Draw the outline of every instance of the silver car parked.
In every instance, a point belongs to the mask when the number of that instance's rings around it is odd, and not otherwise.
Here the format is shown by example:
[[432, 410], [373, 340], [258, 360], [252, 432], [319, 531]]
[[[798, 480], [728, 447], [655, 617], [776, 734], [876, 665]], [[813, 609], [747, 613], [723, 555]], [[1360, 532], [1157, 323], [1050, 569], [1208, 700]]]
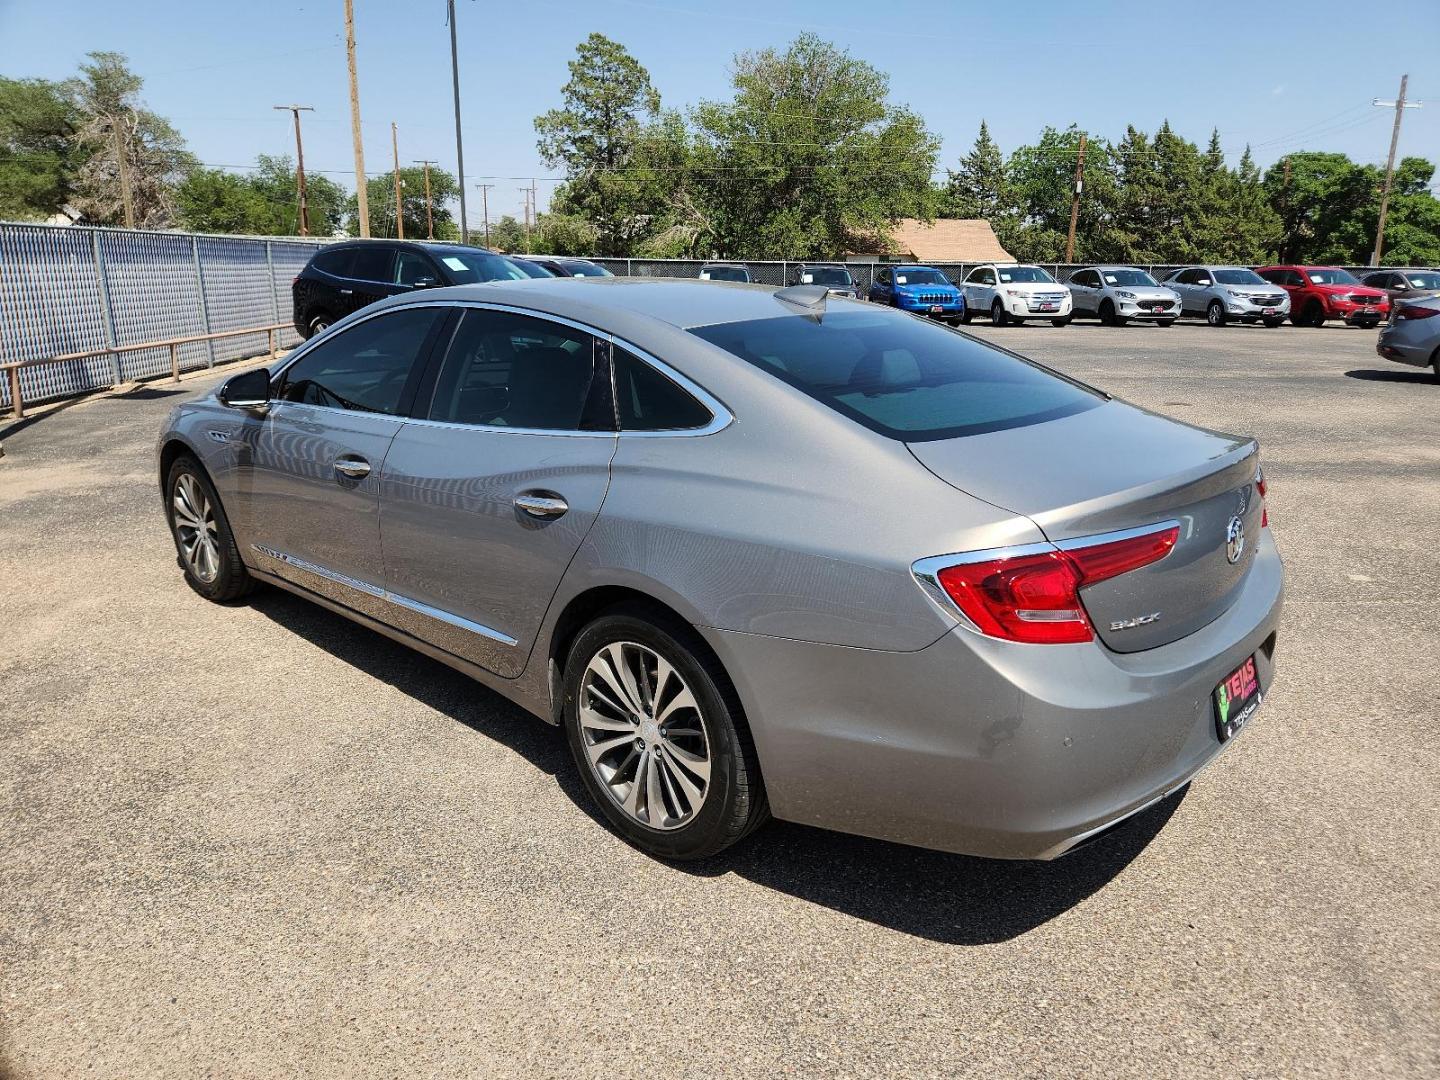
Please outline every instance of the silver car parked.
[[1094, 316], [1107, 325], [1122, 326], [1131, 320], [1155, 322], [1162, 326], [1171, 326], [1179, 316], [1180, 296], [1173, 290], [1159, 285], [1148, 272], [1134, 267], [1122, 266], [1097, 266], [1076, 271], [1069, 280], [1068, 287], [1072, 297], [1074, 317]]
[[255, 369], [173, 412], [159, 439], [159, 482], [185, 579], [202, 597], [231, 602], [261, 581], [297, 593], [468, 674], [564, 731], [585, 786], [618, 833], [655, 856], [692, 859], [717, 852], [774, 817], [925, 846], [1000, 857], [1055, 858], [1184, 785], [1225, 747], [1269, 692], [1282, 592], [1281, 560], [1268, 530], [1255, 441], [1170, 421], [960, 332], [808, 285], [781, 289], [653, 279], [539, 279], [431, 290], [383, 301], [340, 321], [269, 370]]
[[1262, 322], [1267, 327], [1279, 327], [1289, 315], [1290, 299], [1287, 292], [1267, 281], [1250, 268], [1235, 266], [1196, 266], [1176, 269], [1166, 276], [1163, 283], [1180, 295], [1183, 314], [1203, 316], [1211, 326], [1223, 326], [1234, 320], [1250, 323]]
[[1389, 323], [1381, 330], [1376, 346], [1378, 354], [1393, 361], [1421, 367], [1429, 365], [1440, 380], [1440, 293], [1404, 300], [1397, 300]]

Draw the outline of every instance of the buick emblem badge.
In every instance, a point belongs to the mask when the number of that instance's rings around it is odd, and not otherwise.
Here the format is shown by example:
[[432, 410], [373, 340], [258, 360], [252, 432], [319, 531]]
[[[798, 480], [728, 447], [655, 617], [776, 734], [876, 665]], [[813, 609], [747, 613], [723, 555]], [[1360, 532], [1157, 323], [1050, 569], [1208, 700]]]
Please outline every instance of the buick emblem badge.
[[1242, 556], [1245, 546], [1245, 533], [1243, 519], [1237, 515], [1232, 517], [1227, 527], [1226, 536], [1227, 541], [1226, 546], [1227, 560], [1232, 564], [1237, 563]]

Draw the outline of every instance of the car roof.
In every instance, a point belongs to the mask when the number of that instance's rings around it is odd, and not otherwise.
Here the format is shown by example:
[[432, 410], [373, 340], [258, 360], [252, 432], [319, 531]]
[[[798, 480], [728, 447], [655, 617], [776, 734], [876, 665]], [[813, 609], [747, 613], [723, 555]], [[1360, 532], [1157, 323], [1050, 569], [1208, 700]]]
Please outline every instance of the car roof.
[[1112, 270], [1139, 270], [1142, 268], [1127, 264], [1097, 264], [1092, 266], [1083, 268], [1101, 271]]
[[633, 316], [683, 329], [793, 315], [794, 311], [772, 298], [779, 289], [767, 285], [674, 278], [585, 277], [512, 280], [436, 288], [380, 301], [379, 305], [394, 306], [402, 302], [469, 301], [513, 305], [561, 317], [568, 317], [605, 329], [619, 322], [633, 322]]
[[439, 241], [406, 240], [391, 238], [372, 238], [355, 238], [324, 245], [315, 253], [331, 250], [377, 246], [398, 247], [435, 253], [443, 253], [459, 251], [489, 255], [501, 255], [493, 250], [471, 245], [464, 245]]
[[885, 268], [894, 269], [918, 269], [935, 270], [936, 268], [927, 264], [913, 263], [898, 263], [896, 264], [890, 264]]

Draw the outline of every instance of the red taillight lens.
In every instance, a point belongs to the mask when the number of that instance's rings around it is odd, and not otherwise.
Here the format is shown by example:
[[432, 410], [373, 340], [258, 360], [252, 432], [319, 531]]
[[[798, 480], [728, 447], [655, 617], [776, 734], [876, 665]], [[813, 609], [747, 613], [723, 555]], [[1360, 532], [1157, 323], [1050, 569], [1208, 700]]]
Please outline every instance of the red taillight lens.
[[1440, 315], [1440, 308], [1415, 305], [1407, 305], [1399, 308], [1394, 317], [1398, 320], [1413, 320], [1424, 319]]
[[1139, 536], [1104, 543], [946, 567], [935, 575], [944, 591], [984, 634], [1006, 640], [1038, 644], [1087, 642], [1093, 639], [1093, 630], [1079, 595], [1080, 589], [1163, 559], [1173, 548], [1178, 537], [1178, 525]]
[[1268, 506], [1266, 502], [1267, 487], [1262, 470], [1257, 469], [1255, 480], [1255, 487], [1258, 494], [1262, 501], [1262, 519], [1261, 524], [1262, 528], [1268, 527]]

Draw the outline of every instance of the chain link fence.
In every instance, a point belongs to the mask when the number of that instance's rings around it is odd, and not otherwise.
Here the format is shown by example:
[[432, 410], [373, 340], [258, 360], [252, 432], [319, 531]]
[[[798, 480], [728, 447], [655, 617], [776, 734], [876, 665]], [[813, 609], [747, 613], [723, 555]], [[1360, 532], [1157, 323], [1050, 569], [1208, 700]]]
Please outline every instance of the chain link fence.
[[[175, 337], [287, 321], [291, 311], [290, 281], [324, 241], [300, 239], [259, 239], [67, 226], [0, 224], [0, 360], [23, 361]], [[169, 349], [160, 348], [21, 369], [23, 400], [36, 403], [169, 371]], [[268, 341], [263, 333], [179, 347], [182, 371], [265, 351]], [[8, 386], [0, 385], [0, 406], [10, 406]], [[299, 335], [281, 333], [281, 344], [293, 344]]]

